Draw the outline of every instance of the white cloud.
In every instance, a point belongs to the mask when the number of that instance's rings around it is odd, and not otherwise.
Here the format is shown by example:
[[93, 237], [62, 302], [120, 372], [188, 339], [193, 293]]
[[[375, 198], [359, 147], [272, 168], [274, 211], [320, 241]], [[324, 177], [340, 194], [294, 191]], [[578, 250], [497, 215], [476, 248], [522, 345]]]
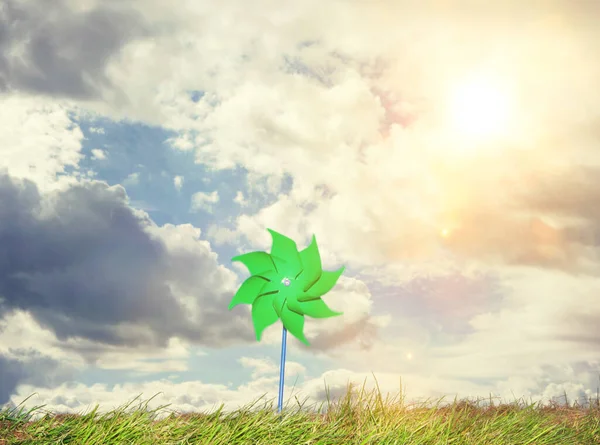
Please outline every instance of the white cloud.
[[218, 226], [213, 224], [214, 225], [210, 225], [207, 231], [207, 235], [217, 246], [221, 246], [225, 244], [233, 244], [239, 240], [239, 234], [237, 231], [223, 227]]
[[126, 185], [135, 185], [139, 184], [140, 177], [140, 173], [139, 172], [135, 172], [130, 174], [124, 179], [123, 184]]
[[219, 196], [218, 191], [214, 191], [210, 193], [202, 192], [197, 192], [192, 195], [191, 202], [191, 211], [203, 210], [211, 213], [214, 207], [213, 205], [219, 202]]
[[175, 188], [179, 191], [182, 187], [184, 182], [184, 177], [178, 175], [173, 178], [173, 180]]
[[[254, 370], [251, 375], [251, 379], [257, 379], [265, 375], [272, 376], [275, 374], [279, 375], [279, 364], [276, 364], [272, 359], [267, 358], [242, 357], [238, 360], [245, 368], [253, 368]], [[286, 378], [306, 373], [306, 368], [302, 365], [293, 361], [286, 360], [285, 365], [285, 374]]]
[[[206, 19], [204, 7], [190, 4], [183, 18], [180, 10], [169, 14], [154, 3], [144, 14], [179, 22], [186, 46], [166, 38], [130, 45], [112, 66], [114, 78], [134, 96], [126, 112], [163, 122], [169, 128], [183, 130], [177, 141], [187, 149], [196, 144], [197, 160], [217, 168], [229, 168], [237, 162], [250, 171], [249, 179], [265, 174], [276, 183], [286, 170], [294, 179], [293, 202], [285, 205], [300, 207], [317, 199], [313, 187], [323, 184], [338, 198], [295, 220], [312, 232], [325, 225], [323, 237], [332, 240], [332, 252], [357, 264], [405, 260], [444, 263], [439, 234], [447, 226], [459, 224], [465, 210], [481, 207], [493, 194], [495, 202], [511, 202], [515, 188], [493, 187], [501, 178], [530, 177], [557, 163], [547, 150], [560, 154], [563, 144], [548, 144], [545, 134], [558, 121], [584, 125], [585, 116], [577, 111], [562, 116], [561, 107], [551, 106], [564, 100], [576, 107], [579, 103], [560, 89], [548, 97], [537, 80], [545, 75], [543, 85], [587, 85], [598, 68], [586, 54], [587, 21], [580, 29], [555, 20], [552, 11], [531, 10], [519, 19], [528, 24], [519, 36], [507, 37], [505, 27], [512, 23], [513, 2], [495, 11], [428, 10], [406, 5], [328, 3], [327, 10], [338, 18], [334, 24], [324, 22], [309, 3], [259, 8], [273, 23], [246, 10], [244, 28], [226, 34], [222, 24], [232, 20], [243, 6], [230, 2], [211, 12], [223, 18], [220, 24], [210, 21], [199, 37], [191, 27], [192, 18]], [[469, 159], [459, 156], [465, 142], [449, 138], [438, 121], [437, 105], [454, 83], [477, 70], [494, 70], [517, 83], [516, 89], [536, 117], [504, 150], [475, 153]], [[146, 64], [155, 59], [170, 60], [174, 65], [187, 67], [178, 71], [152, 70], [154, 77], [133, 85], [130, 72], [148, 72]], [[272, 62], [285, 53], [291, 61], [297, 57], [311, 77], [283, 74]], [[190, 64], [196, 54], [206, 54], [207, 46], [220, 56], [205, 62], [222, 75], [208, 78]], [[507, 223], [516, 232], [525, 230], [521, 222], [495, 215], [489, 218], [498, 222], [494, 233]], [[254, 30], [262, 31], [260, 55], [245, 39]], [[201, 90], [206, 94], [197, 104], [187, 99], [182, 90]], [[550, 35], [568, 49], [557, 55], [547, 41]], [[588, 63], [591, 70], [567, 71], [553, 68]], [[477, 242], [494, 243], [492, 236], [482, 240], [481, 230], [468, 229]], [[562, 15], [580, 20], [573, 8], [556, 6]], [[579, 136], [577, 157], [592, 157]], [[576, 95], [587, 104], [592, 96], [577, 89]], [[158, 84], [154, 101], [143, 92]], [[294, 44], [311, 40], [318, 43], [299, 49]], [[400, 127], [417, 113], [419, 118], [408, 128]], [[464, 22], [475, 13], [479, 20], [466, 27]], [[284, 29], [265, 24], [286, 22]], [[509, 245], [500, 241], [493, 249]], [[530, 252], [510, 252], [516, 257]], [[440, 35], [452, 35], [452, 39], [440, 39]], [[535, 66], [520, 62], [536, 60]], [[244, 63], [255, 70], [240, 69]], [[514, 156], [521, 160], [515, 168]], [[483, 50], [490, 57], [480, 58]]]
[[254, 370], [251, 377], [254, 379], [259, 376], [266, 374], [273, 374], [277, 372], [277, 367], [271, 360], [267, 359], [261, 359], [250, 357], [242, 357], [238, 360], [245, 368], [253, 368]]
[[[223, 385], [218, 385], [195, 382], [174, 383], [166, 379], [165, 380], [141, 383], [126, 383], [110, 386], [103, 384], [96, 384], [89, 386], [78, 383], [65, 383], [50, 390], [25, 385], [19, 388], [18, 393], [13, 398], [13, 403], [17, 404], [35, 391], [36, 393], [24, 405], [34, 400], [34, 404], [46, 404], [45, 408], [57, 412], [78, 413], [91, 410], [96, 404], [100, 405], [100, 412], [106, 412], [125, 405], [140, 396], [141, 401], [146, 401], [155, 396], [148, 405], [156, 408], [162, 405], [170, 404], [169, 409], [184, 412], [213, 411], [223, 402], [227, 410], [232, 411], [250, 403], [257, 398], [257, 390], [241, 389], [231, 389]], [[162, 415], [169, 415], [167, 411]]]
[[10, 175], [16, 178], [33, 180], [44, 191], [63, 187], [74, 181], [73, 177], [63, 176], [59, 178], [57, 175], [65, 172], [65, 168], [72, 167], [76, 169], [81, 158], [81, 144], [84, 136], [80, 128], [69, 119], [69, 103], [38, 97], [29, 97], [17, 95], [9, 95], [2, 98], [3, 105], [0, 110], [0, 120], [3, 124], [0, 134], [0, 168], [6, 169]]
[[234, 201], [235, 202], [241, 206], [243, 207], [247, 205], [248, 204], [246, 200], [242, 191], [237, 191]]
[[93, 149], [91, 150], [92, 154], [92, 159], [97, 160], [103, 160], [107, 158], [106, 153], [104, 150], [98, 149]]

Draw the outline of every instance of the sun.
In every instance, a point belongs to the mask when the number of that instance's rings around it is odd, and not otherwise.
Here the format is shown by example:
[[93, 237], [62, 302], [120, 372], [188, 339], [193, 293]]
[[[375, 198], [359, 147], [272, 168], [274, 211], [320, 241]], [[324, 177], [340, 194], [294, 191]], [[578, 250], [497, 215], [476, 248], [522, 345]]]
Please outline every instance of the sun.
[[514, 109], [509, 92], [502, 84], [482, 77], [468, 79], [456, 85], [449, 96], [448, 105], [448, 118], [452, 131], [464, 137], [475, 139], [492, 139], [502, 136], [510, 131], [511, 119], [514, 113]]

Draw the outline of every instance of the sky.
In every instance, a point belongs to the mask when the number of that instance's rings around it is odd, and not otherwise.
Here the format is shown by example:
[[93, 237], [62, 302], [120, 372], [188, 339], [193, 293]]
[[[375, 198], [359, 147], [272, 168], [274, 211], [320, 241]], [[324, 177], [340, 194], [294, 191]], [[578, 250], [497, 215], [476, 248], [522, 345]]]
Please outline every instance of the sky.
[[269, 327], [257, 343], [247, 304], [228, 310], [230, 300], [249, 273], [231, 257], [250, 251], [271, 249], [268, 227], [293, 238], [302, 249], [316, 236], [325, 270], [347, 267], [335, 288], [323, 299], [343, 317], [306, 320], [305, 331], [310, 348], [288, 335], [285, 403], [317, 404], [342, 395], [350, 382], [394, 396], [402, 390], [407, 401], [443, 398], [495, 398], [500, 401], [580, 401], [595, 396], [600, 382], [600, 172], [600, 31], [595, 23], [600, 3], [568, 0], [483, 2], [378, 0], [254, 0], [182, 0], [175, 4], [158, 0], [46, 0], [0, 0], [0, 405], [42, 406], [55, 412], [83, 412], [99, 404], [102, 412], [138, 398], [179, 411], [235, 410], [262, 397], [277, 402], [281, 323]]

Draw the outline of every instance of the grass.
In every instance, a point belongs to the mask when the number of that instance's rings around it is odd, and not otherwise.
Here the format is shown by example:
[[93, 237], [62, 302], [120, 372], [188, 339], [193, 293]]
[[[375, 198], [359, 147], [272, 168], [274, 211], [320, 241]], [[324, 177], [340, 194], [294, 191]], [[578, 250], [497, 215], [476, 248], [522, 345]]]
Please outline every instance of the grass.
[[327, 396], [327, 409], [305, 409], [297, 399], [298, 409], [285, 408], [280, 416], [272, 409], [272, 401], [258, 409], [254, 408], [262, 398], [250, 405], [230, 413], [222, 413], [223, 406], [213, 413], [179, 414], [168, 410], [166, 405], [150, 411], [147, 401], [132, 409], [133, 402], [108, 413], [100, 414], [97, 407], [88, 414], [52, 414], [37, 406], [27, 412], [23, 408], [0, 411], [0, 445], [19, 444], [76, 444], [95, 445], [128, 444], [277, 445], [329, 445], [342, 444], [413, 445], [460, 444], [485, 445], [507, 444], [514, 445], [575, 445], [600, 444], [600, 400], [590, 401], [587, 407], [552, 404], [547, 405], [515, 403], [494, 405], [491, 399], [489, 404], [464, 400], [442, 405], [440, 399], [436, 404], [406, 405], [402, 396], [384, 401], [379, 390], [366, 394], [363, 387], [359, 392], [350, 384], [344, 396], [333, 403]]

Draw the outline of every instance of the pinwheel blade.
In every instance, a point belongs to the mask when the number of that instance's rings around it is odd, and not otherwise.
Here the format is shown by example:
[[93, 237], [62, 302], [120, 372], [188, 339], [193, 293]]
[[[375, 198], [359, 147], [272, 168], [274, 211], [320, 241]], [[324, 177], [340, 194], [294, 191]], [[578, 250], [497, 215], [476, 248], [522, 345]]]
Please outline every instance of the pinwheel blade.
[[275, 294], [279, 292], [279, 287], [278, 283], [274, 282], [266, 282], [265, 286], [260, 290], [259, 296], [265, 295], [268, 294]]
[[330, 309], [323, 300], [319, 298], [319, 299], [309, 301], [305, 302], [298, 302], [299, 307], [302, 312], [305, 316], [309, 316], [315, 318], [325, 318], [342, 315], [342, 312], [337, 312]]
[[302, 265], [299, 253], [296, 244], [293, 240], [270, 229], [268, 229], [272, 237], [272, 241], [271, 256], [276, 268], [280, 275], [294, 278], [299, 274], [302, 269]]
[[269, 326], [276, 322], [279, 318], [273, 307], [273, 302], [274, 294], [266, 294], [257, 298], [252, 306], [252, 317], [256, 335], [257, 341], [260, 341], [263, 331]]
[[279, 280], [281, 280], [281, 276], [279, 274], [276, 270], [270, 270], [272, 271], [267, 271], [263, 273], [259, 276], [274, 283], [279, 283]]
[[278, 315], [280, 318], [284, 307], [286, 307], [289, 302], [290, 295], [288, 290], [284, 288], [285, 289], [279, 289], [279, 292], [274, 296], [273, 303], [273, 307], [277, 315]]
[[258, 252], [252, 252], [237, 256], [233, 257], [232, 260], [234, 262], [240, 262], [246, 266], [250, 273], [250, 275], [260, 275], [266, 272], [275, 270], [275, 265], [271, 257], [268, 253], [264, 252], [256, 251]]
[[294, 312], [300, 315], [303, 315], [302, 309], [299, 302], [298, 302], [297, 298], [291, 298], [286, 301], [287, 307]]
[[236, 293], [233, 298], [229, 306], [229, 310], [239, 304], [252, 304], [257, 297], [258, 297], [265, 286], [271, 282], [268, 281], [260, 277], [256, 276], [252, 276], [245, 280]]
[[304, 296], [298, 297], [298, 301], [303, 302], [311, 300], [314, 300], [314, 297], [319, 297], [325, 294], [331, 290], [335, 285], [338, 279], [343, 272], [345, 267], [342, 267], [338, 270], [333, 272], [327, 271], [323, 271], [320, 277], [315, 284], [306, 291]]
[[303, 290], [305, 291], [315, 284], [322, 272], [322, 265], [319, 251], [315, 236], [314, 235], [309, 246], [300, 252], [300, 256], [302, 264], [303, 270], [299, 278], [303, 283]]
[[281, 320], [285, 328], [300, 341], [307, 345], [309, 345], [308, 341], [304, 335], [303, 331], [304, 323], [304, 317], [292, 311], [288, 308], [284, 306], [281, 313]]

